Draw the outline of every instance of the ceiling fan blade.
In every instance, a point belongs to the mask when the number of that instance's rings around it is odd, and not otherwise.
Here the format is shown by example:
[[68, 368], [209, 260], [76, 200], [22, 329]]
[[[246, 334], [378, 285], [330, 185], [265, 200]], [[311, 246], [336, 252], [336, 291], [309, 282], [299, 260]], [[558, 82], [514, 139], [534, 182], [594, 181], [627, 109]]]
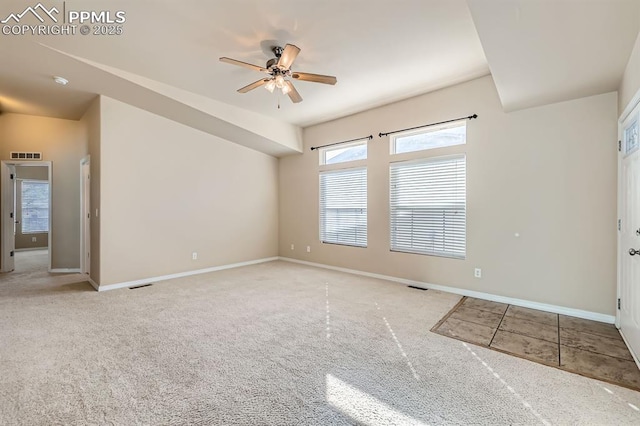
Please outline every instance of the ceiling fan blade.
[[255, 71], [264, 72], [268, 73], [268, 70], [263, 67], [262, 67], [244, 62], [233, 59], [226, 57], [222, 57], [218, 59], [222, 62], [255, 70]]
[[287, 44], [284, 49], [280, 57], [277, 66], [286, 69], [290, 69], [292, 64], [300, 52], [300, 48], [294, 45]]
[[333, 76], [323, 75], [308, 73], [299, 72], [295, 72], [291, 74], [292, 78], [304, 81], [314, 82], [333, 85], [337, 84], [337, 78]]
[[302, 101], [303, 100], [302, 98], [292, 83], [292, 82], [287, 80], [285, 83], [288, 88], [289, 88], [289, 92], [287, 93], [293, 103], [298, 103]]
[[246, 93], [249, 91], [262, 86], [267, 83], [270, 79], [262, 79], [236, 90], [240, 93]]

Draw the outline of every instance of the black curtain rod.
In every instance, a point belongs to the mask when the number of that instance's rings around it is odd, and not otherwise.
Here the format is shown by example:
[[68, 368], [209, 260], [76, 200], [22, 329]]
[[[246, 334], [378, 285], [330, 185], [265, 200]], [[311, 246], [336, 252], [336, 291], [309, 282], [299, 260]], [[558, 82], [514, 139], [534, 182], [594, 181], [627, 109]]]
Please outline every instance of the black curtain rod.
[[394, 131], [383, 133], [379, 133], [379, 137], [385, 136], [406, 131], [437, 125], [468, 119], [469, 120], [478, 118], [477, 113], [469, 116], [455, 119], [448, 120], [440, 122], [423, 125]]
[[354, 139], [345, 141], [338, 142], [310, 148], [311, 150], [312, 151], [316, 149], [342, 144], [361, 140], [365, 139], [372, 140], [374, 136], [370, 135], [368, 136]]

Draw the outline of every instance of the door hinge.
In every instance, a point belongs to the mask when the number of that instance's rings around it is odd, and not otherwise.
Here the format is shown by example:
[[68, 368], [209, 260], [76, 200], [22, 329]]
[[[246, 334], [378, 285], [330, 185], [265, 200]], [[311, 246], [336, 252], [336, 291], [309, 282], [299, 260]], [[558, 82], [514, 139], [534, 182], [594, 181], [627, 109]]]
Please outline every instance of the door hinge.
[[618, 143], [618, 151], [621, 152], [621, 140], [619, 140]]
[[13, 180], [14, 178], [14, 174], [10, 174], [10, 179]]
[[14, 257], [14, 251], [11, 251], [10, 253], [10, 257]]
[[617, 300], [617, 309], [620, 310], [621, 308], [621, 300], [619, 297]]
[[10, 218], [14, 218], [14, 214], [12, 211], [10, 214]]
[[621, 219], [618, 219], [618, 231], [621, 231]]

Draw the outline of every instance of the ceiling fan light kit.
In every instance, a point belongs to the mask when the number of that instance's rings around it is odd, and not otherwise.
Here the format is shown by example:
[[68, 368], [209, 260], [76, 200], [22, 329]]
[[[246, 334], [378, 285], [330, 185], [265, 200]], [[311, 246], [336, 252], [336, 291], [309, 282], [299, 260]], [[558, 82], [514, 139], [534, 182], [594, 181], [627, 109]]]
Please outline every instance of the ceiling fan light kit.
[[270, 77], [259, 80], [237, 90], [240, 93], [246, 93], [256, 88], [263, 86], [272, 94], [277, 87], [284, 95], [288, 95], [292, 102], [297, 103], [301, 102], [302, 98], [289, 78], [305, 81], [333, 85], [335, 85], [337, 81], [336, 77], [332, 76], [291, 71], [291, 66], [300, 52], [300, 48], [292, 44], [288, 44], [283, 48], [275, 45], [272, 50], [276, 57], [267, 61], [266, 67], [262, 67], [233, 59], [225, 57], [218, 58], [223, 62], [268, 74]]

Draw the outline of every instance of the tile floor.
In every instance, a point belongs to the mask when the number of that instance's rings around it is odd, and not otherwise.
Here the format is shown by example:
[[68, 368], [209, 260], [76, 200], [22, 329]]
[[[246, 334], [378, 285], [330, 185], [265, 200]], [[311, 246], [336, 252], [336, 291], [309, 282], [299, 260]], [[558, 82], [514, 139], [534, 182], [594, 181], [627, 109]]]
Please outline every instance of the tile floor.
[[613, 325], [484, 300], [466, 297], [431, 330], [436, 333], [486, 347], [547, 365], [630, 388], [640, 391], [640, 372], [618, 331]]

